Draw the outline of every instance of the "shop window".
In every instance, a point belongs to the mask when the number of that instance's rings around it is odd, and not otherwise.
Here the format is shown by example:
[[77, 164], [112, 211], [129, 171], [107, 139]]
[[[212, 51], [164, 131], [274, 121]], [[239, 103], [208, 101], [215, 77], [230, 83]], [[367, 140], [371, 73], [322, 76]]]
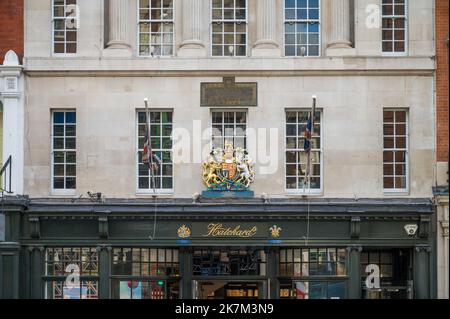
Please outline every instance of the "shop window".
[[[44, 278], [45, 284], [46, 299], [98, 299], [98, 288], [99, 264], [98, 253], [96, 249], [92, 247], [69, 247], [65, 248], [47, 248], [45, 251], [45, 274]], [[72, 280], [67, 281], [69, 275], [73, 275], [80, 276]]]
[[346, 299], [346, 281], [280, 281], [280, 299]]
[[174, 0], [139, 0], [138, 3], [138, 38], [139, 56], [173, 56], [174, 52]]
[[112, 254], [112, 295], [113, 299], [179, 299], [179, 285], [180, 269], [178, 249], [150, 248], [114, 248]]
[[193, 272], [194, 276], [220, 276], [224, 275], [239, 276], [266, 276], [267, 270], [267, 265], [266, 254], [263, 250], [245, 249], [198, 249], [194, 251], [193, 258]]
[[[412, 299], [412, 289], [413, 285], [411, 263], [411, 255], [409, 250], [405, 249], [374, 250], [364, 250], [361, 254], [361, 278], [363, 290], [362, 292], [363, 298], [370, 299]], [[375, 265], [379, 267], [380, 275], [380, 287], [367, 288], [366, 283], [366, 278], [370, 274], [366, 272], [367, 265]]]
[[247, 0], [211, 0], [211, 10], [212, 23], [211, 30], [212, 56], [247, 56]]
[[[150, 135], [151, 149], [158, 157], [162, 162], [154, 172], [155, 189], [161, 192], [173, 192], [173, 151], [172, 132], [173, 128], [172, 117], [173, 113], [170, 111], [152, 111], [150, 114]], [[138, 160], [137, 164], [138, 176], [138, 183], [137, 187], [139, 193], [151, 193], [153, 190], [153, 180], [149, 169], [142, 161], [142, 155], [146, 137], [145, 138], [146, 122], [146, 112], [140, 111], [137, 113], [138, 121]]]
[[290, 249], [280, 249], [280, 256], [279, 275], [289, 277], [329, 276], [346, 276], [346, 262], [347, 254], [345, 249], [337, 248], [308, 248], [304, 249], [296, 248]]

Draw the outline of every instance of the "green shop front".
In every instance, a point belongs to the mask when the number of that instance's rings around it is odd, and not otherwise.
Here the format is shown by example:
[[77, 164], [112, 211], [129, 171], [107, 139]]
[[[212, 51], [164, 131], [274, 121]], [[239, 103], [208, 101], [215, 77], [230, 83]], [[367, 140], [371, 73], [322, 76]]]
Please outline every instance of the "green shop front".
[[[436, 293], [434, 217], [433, 208], [429, 199], [349, 200], [338, 199], [292, 200], [233, 199], [167, 200], [110, 200], [100, 203], [83, 200], [30, 199], [13, 197], [4, 199], [3, 206], [5, 217], [5, 241], [0, 244], [0, 298], [97, 299], [256, 299], [279, 298], [308, 299], [385, 298], [389, 299], [434, 298]], [[366, 283], [367, 276], [375, 276], [379, 271], [380, 284], [368, 287]]]

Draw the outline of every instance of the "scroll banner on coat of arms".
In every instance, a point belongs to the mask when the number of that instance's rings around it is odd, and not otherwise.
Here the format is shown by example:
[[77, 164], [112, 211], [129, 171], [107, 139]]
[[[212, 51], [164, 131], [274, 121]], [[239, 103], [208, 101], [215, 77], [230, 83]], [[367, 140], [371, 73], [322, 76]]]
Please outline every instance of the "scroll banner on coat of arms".
[[205, 197], [253, 197], [254, 193], [248, 189], [254, 181], [255, 177], [255, 173], [253, 169], [253, 163], [247, 152], [241, 148], [234, 149], [230, 142], [225, 142], [225, 149], [215, 148], [210, 154], [207, 160], [203, 165], [203, 172], [202, 179], [208, 190], [201, 194]]

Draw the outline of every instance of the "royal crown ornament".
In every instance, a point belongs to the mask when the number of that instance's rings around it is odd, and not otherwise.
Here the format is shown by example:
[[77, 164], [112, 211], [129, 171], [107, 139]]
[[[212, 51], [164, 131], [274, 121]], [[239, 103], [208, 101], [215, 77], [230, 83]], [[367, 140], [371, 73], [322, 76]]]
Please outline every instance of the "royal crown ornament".
[[185, 225], [181, 225], [183, 226], [179, 227], [178, 232], [177, 230], [178, 237], [182, 239], [186, 239], [190, 237], [191, 236], [191, 232], [190, 228]]
[[209, 191], [246, 191], [254, 181], [255, 175], [253, 168], [253, 163], [246, 150], [239, 148], [234, 149], [232, 143], [226, 141], [224, 149], [218, 148], [213, 149], [205, 163], [203, 163], [203, 173], [202, 178]]

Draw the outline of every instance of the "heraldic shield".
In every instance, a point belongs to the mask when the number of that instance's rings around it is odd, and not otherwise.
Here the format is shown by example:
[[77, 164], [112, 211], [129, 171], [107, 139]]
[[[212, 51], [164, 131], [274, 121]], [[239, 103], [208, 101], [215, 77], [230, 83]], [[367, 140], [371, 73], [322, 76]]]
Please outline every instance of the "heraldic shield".
[[207, 161], [203, 165], [203, 173], [202, 178], [209, 191], [247, 191], [254, 180], [255, 174], [252, 161], [245, 150], [241, 148], [234, 149], [232, 144], [226, 141], [224, 149], [218, 148], [214, 149], [209, 155]]

